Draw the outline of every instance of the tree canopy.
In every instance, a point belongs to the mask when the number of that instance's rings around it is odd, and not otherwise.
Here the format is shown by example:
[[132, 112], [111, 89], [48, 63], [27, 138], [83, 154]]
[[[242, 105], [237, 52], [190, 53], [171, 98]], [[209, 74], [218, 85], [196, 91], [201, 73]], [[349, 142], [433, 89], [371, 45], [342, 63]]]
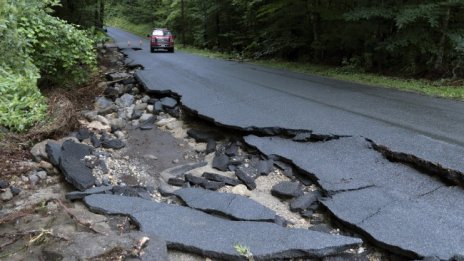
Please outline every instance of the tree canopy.
[[380, 1], [362, 0], [332, 0], [328, 1], [314, 0], [172, 0], [107, 0], [107, 7], [114, 17], [121, 17], [135, 24], [148, 24], [154, 27], [168, 27], [178, 35], [177, 39], [189, 45], [228, 52], [234, 52], [247, 57], [260, 58], [280, 58], [336, 65], [351, 66], [373, 72], [386, 73], [399, 73], [403, 75], [441, 77], [459, 77], [463, 75], [464, 35], [464, 0], [384, 0]]

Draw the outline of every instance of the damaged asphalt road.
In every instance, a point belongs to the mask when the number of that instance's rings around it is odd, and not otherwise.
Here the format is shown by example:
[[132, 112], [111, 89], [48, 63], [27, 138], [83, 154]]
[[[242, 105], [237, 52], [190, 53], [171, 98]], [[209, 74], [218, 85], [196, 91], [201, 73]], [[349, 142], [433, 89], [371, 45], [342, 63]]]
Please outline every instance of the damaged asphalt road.
[[[246, 142], [268, 156], [274, 155], [291, 162], [315, 181], [329, 197], [321, 200], [323, 205], [343, 224], [364, 236], [368, 240], [389, 251], [411, 258], [421, 258], [432, 256], [442, 259], [449, 259], [464, 254], [461, 247], [464, 242], [462, 222], [464, 211], [461, 207], [464, 195], [460, 187], [448, 187], [441, 181], [403, 164], [390, 162], [379, 151], [397, 160], [414, 164], [430, 174], [437, 174], [451, 184], [464, 185], [464, 159], [464, 103], [460, 102], [427, 97], [421, 95], [365, 86], [234, 62], [211, 59], [180, 53], [172, 54], [158, 53], [150, 56], [147, 50], [125, 49], [126, 62], [141, 65], [144, 69], [137, 72], [136, 76], [148, 92], [169, 94], [180, 97], [180, 101], [185, 109], [220, 126], [248, 132], [269, 135], [277, 135], [297, 130], [307, 131], [318, 137], [346, 137], [322, 143], [303, 143], [276, 137], [261, 138], [254, 136], [246, 136]], [[120, 48], [126, 48], [128, 40], [138, 42], [139, 38], [128, 33], [110, 28], [109, 33]]]
[[[179, 96], [184, 107], [220, 125], [232, 128], [273, 134], [282, 130], [307, 130], [323, 136], [361, 136], [369, 139], [393, 152], [411, 155], [437, 165], [444, 172], [450, 169], [464, 174], [464, 102], [427, 97], [422, 95], [366, 86], [329, 79], [267, 68], [256, 65], [207, 58], [181, 53], [170, 54], [164, 53], [148, 54], [146, 50], [135, 51], [131, 49], [125, 49], [126, 63], [141, 64], [145, 69], [137, 72], [136, 76], [141, 80], [148, 92], [163, 93], [173, 93]], [[140, 38], [128, 33], [110, 28], [108, 32], [120, 48], [126, 48], [128, 40], [138, 44]], [[149, 43], [145, 40], [145, 47]]]

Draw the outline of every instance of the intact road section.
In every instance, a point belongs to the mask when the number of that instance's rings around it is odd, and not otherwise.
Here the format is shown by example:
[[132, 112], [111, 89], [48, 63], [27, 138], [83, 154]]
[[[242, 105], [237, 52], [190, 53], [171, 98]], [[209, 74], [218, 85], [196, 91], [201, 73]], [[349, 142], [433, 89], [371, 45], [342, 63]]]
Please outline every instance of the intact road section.
[[[398, 155], [411, 155], [424, 162], [432, 164], [446, 171], [464, 173], [464, 102], [443, 99], [389, 89], [373, 87], [287, 71], [264, 67], [252, 64], [202, 57], [181, 52], [171, 53], [160, 52], [150, 55], [148, 40], [120, 30], [109, 28], [108, 32], [120, 48], [126, 48], [127, 62], [142, 65], [145, 69], [138, 72], [137, 76], [143, 83], [148, 91], [157, 92], [171, 92], [180, 95], [183, 106], [220, 125], [250, 131], [306, 130], [318, 135], [331, 136], [362, 136]], [[132, 47], [138, 47], [142, 40], [142, 50], [133, 50], [127, 46], [129, 40]]]

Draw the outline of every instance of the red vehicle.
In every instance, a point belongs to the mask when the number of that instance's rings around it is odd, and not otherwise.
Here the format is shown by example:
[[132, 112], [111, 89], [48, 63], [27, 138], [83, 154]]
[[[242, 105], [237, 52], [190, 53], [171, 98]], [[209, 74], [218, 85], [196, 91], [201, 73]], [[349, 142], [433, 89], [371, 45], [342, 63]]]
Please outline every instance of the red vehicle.
[[164, 28], [155, 28], [151, 35], [147, 36], [150, 37], [150, 50], [152, 53], [156, 51], [154, 50], [160, 49], [164, 49], [171, 53], [175, 52], [174, 51], [174, 38], [175, 38], [168, 29]]

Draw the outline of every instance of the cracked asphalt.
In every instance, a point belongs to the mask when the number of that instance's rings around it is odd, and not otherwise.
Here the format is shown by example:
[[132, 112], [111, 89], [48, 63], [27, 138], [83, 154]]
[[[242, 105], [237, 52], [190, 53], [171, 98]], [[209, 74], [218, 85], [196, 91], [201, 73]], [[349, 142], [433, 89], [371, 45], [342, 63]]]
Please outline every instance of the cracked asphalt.
[[[461, 248], [464, 243], [462, 220], [464, 194], [461, 188], [444, 186], [441, 181], [402, 164], [390, 163], [379, 153], [374, 151], [367, 139], [391, 152], [406, 158], [410, 155], [439, 168], [442, 173], [453, 172], [464, 174], [464, 102], [429, 97], [418, 94], [368, 86], [259, 66], [251, 64], [207, 58], [179, 52], [173, 54], [161, 52], [150, 54], [147, 40], [110, 27], [108, 33], [127, 56], [125, 62], [142, 65], [144, 70], [137, 71], [136, 75], [148, 92], [176, 94], [185, 108], [218, 125], [240, 130], [259, 132], [286, 130], [308, 130], [315, 134], [353, 137], [320, 144], [300, 143], [273, 137], [269, 138], [247, 137], [247, 143], [267, 155], [274, 155], [287, 159], [317, 179], [319, 186], [333, 196], [323, 202], [330, 212], [343, 223], [359, 232], [381, 247], [411, 258], [435, 256], [441, 259], [449, 259], [456, 255], [464, 255]], [[129, 40], [132, 47], [138, 47], [141, 40], [141, 50], [127, 49]]]
[[[150, 54], [147, 40], [117, 29], [109, 28], [108, 32], [120, 48], [125, 48], [126, 62], [143, 65], [145, 69], [138, 72], [137, 77], [142, 80], [148, 91], [159, 92], [173, 92], [181, 96], [181, 101], [184, 106], [204, 117], [224, 126], [248, 130], [254, 130], [262, 128], [275, 128], [299, 130], [308, 130], [321, 135], [361, 136], [372, 140], [377, 144], [388, 147], [391, 151], [413, 155], [426, 161], [437, 164], [444, 168], [464, 173], [464, 102], [431, 97], [389, 89], [373, 87], [287, 71], [268, 68], [251, 64], [209, 58], [178, 52], [173, 54], [161, 52]], [[127, 49], [129, 40], [132, 47], [139, 47], [142, 40], [142, 50], [136, 51]]]

